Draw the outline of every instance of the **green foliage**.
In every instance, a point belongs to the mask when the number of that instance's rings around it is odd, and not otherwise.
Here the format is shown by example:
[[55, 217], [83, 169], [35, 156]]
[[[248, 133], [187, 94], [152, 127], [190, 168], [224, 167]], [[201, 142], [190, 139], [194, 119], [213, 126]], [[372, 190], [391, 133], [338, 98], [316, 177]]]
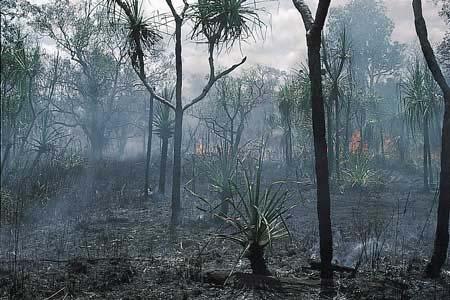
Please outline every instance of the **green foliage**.
[[257, 14], [259, 10], [256, 6], [256, 3], [252, 3], [248, 1], [236, 0], [200, 0], [195, 4], [191, 5], [189, 12], [194, 24], [192, 32], [192, 38], [199, 39], [206, 38], [208, 42], [213, 45], [225, 44], [227, 47], [231, 47], [235, 42], [247, 39], [254, 36], [255, 28], [260, 29], [266, 26]]
[[26, 39], [19, 31], [13, 40], [6, 41], [2, 44], [1, 51], [1, 72], [2, 98], [1, 105], [2, 115], [7, 115], [13, 118], [19, 113], [29, 95], [30, 86], [40, 67], [40, 47], [31, 47], [26, 44]]
[[[155, 111], [153, 119], [153, 132], [157, 135], [162, 139], [168, 139], [172, 137], [174, 133], [174, 119], [172, 110], [166, 105], [159, 102], [157, 102]], [[162, 90], [162, 95], [165, 99], [169, 101], [173, 98], [174, 90], [164, 86], [163, 92]]]
[[[113, 23], [120, 26], [126, 30], [127, 42], [129, 46], [128, 50], [132, 61], [133, 66], [138, 67], [138, 58], [140, 55], [144, 56], [143, 50], [146, 49], [151, 50], [162, 38], [157, 29], [154, 20], [143, 16], [142, 1], [136, 0], [107, 0], [108, 8], [109, 12], [112, 17]], [[119, 11], [116, 6], [120, 7]]]
[[378, 172], [371, 168], [370, 163], [370, 157], [368, 154], [359, 152], [357, 153], [352, 153], [347, 164], [348, 167], [343, 170], [344, 178], [348, 185], [352, 187], [366, 187], [370, 185], [377, 184], [381, 182]]
[[207, 173], [211, 183], [211, 187], [213, 191], [226, 195], [231, 196], [235, 190], [235, 183], [234, 183], [236, 175], [237, 159], [236, 155], [232, 151], [231, 147], [224, 143], [225, 144], [221, 146], [217, 146], [217, 154], [212, 157], [212, 159], [205, 162]]
[[441, 107], [440, 100], [439, 89], [428, 68], [428, 67], [417, 59], [413, 65], [409, 70], [406, 80], [403, 81], [401, 85], [403, 93], [402, 102], [404, 109], [407, 123], [413, 132], [418, 128], [423, 128], [425, 122], [429, 125], [436, 120]]
[[226, 216], [218, 215], [235, 229], [234, 233], [218, 235], [220, 237], [235, 242], [244, 247], [244, 252], [249, 249], [251, 245], [255, 244], [261, 247], [265, 247], [272, 244], [273, 241], [289, 236], [289, 231], [285, 222], [284, 214], [293, 207], [287, 207], [287, 191], [281, 191], [282, 186], [282, 182], [273, 182], [264, 192], [261, 185], [262, 163], [261, 157], [258, 164], [254, 181], [251, 180], [247, 172], [245, 172], [245, 180], [246, 192], [243, 193], [237, 189], [237, 201], [230, 200], [230, 203], [234, 209], [235, 215]]
[[281, 124], [284, 128], [288, 122], [299, 123], [303, 119], [310, 119], [310, 111], [311, 107], [310, 98], [310, 83], [307, 68], [303, 67], [298, 71], [282, 85], [278, 93], [278, 108], [281, 119]]

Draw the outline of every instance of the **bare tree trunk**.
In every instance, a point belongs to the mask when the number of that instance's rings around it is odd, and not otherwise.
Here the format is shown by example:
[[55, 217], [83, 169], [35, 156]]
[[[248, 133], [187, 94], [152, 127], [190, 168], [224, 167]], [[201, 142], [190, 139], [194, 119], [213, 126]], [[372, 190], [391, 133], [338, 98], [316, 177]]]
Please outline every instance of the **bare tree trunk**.
[[8, 143], [5, 148], [3, 155], [2, 162], [1, 160], [0, 174], [3, 175], [3, 171], [8, 162], [9, 157], [11, 148], [12, 148], [12, 143]]
[[148, 124], [148, 133], [147, 144], [146, 163], [145, 176], [144, 191], [144, 195], [145, 199], [148, 199], [149, 193], [149, 179], [151, 160], [152, 143], [153, 129], [153, 106], [154, 102], [152, 94], [150, 97], [149, 107]]
[[339, 99], [339, 94], [338, 87], [339, 86], [335, 85], [334, 89], [334, 93], [335, 115], [335, 165], [335, 169], [336, 179], [339, 184], [340, 181], [340, 131], [339, 133], [340, 127], [340, 120]]
[[181, 223], [181, 156], [182, 134], [182, 124], [183, 112], [181, 108], [175, 111], [175, 119], [174, 142], [174, 152], [173, 171], [172, 194], [172, 202], [171, 206], [172, 212], [171, 221], [171, 225], [176, 226]]
[[175, 91], [176, 101], [174, 135], [174, 149], [173, 170], [172, 193], [172, 200], [171, 207], [172, 211], [171, 222], [172, 227], [181, 224], [181, 157], [182, 135], [183, 108], [182, 105], [182, 59], [181, 55], [182, 51], [182, 37], [181, 35], [182, 19], [176, 16], [175, 21], [175, 48], [176, 70], [176, 89]]
[[320, 49], [321, 45], [321, 37], [323, 28], [330, 4], [330, 0], [320, 0], [318, 6], [315, 19], [312, 18], [312, 14], [305, 2], [301, 0], [293, 0], [294, 5], [301, 14], [307, 33], [309, 76], [311, 85], [312, 118], [315, 155], [315, 166], [317, 182], [317, 208], [319, 223], [320, 246], [321, 268], [321, 278], [327, 281], [333, 278], [332, 263], [333, 249], [330, 210], [329, 172], [328, 165], [326, 133], [324, 103], [322, 87], [322, 78]]
[[346, 120], [345, 123], [345, 144], [344, 149], [345, 149], [344, 153], [346, 153], [346, 157], [348, 160], [349, 154], [349, 149], [350, 133], [350, 129], [351, 113], [350, 108], [351, 110], [351, 105], [350, 96], [347, 100]]
[[422, 4], [421, 0], [413, 0], [412, 2], [415, 19], [415, 24], [417, 35], [420, 41], [421, 47], [429, 68], [434, 78], [442, 90], [444, 97], [444, 117], [442, 129], [441, 167], [439, 190], [439, 200], [437, 222], [433, 254], [430, 262], [426, 268], [426, 274], [431, 277], [439, 277], [442, 266], [446, 262], [449, 240], [449, 234], [448, 229], [449, 223], [450, 201], [450, 88], [445, 79], [435, 57], [434, 52], [428, 39], [428, 35], [425, 21], [422, 12]]
[[429, 174], [428, 169], [428, 146], [429, 142], [428, 129], [428, 124], [427, 120], [424, 120], [423, 129], [423, 138], [424, 136], [423, 145], [423, 172], [424, 190], [427, 191], [429, 190], [429, 186], [428, 175]]
[[380, 137], [381, 141], [379, 142], [381, 142], [380, 147], [381, 147], [380, 151], [381, 150], [382, 161], [384, 164], [385, 160], [385, 152], [384, 137], [383, 128], [384, 127], [380, 126]]
[[159, 185], [159, 193], [160, 193], [164, 195], [165, 194], [166, 174], [167, 163], [168, 153], [168, 147], [169, 139], [165, 137], [162, 139], [161, 156], [160, 164]]
[[429, 180], [429, 184], [430, 188], [432, 186], [434, 181], [433, 178], [433, 171], [431, 157], [431, 150], [430, 135], [428, 130], [428, 136], [427, 151], [428, 165], [428, 169], [429, 174], [428, 176]]
[[[326, 106], [326, 119], [327, 119], [326, 123], [327, 127], [326, 126], [327, 137], [328, 153], [329, 171], [329, 175], [332, 176], [334, 170], [333, 169], [333, 164], [335, 160], [334, 155], [333, 145], [332, 126], [332, 103], [325, 104]], [[330, 97], [329, 102], [333, 101]]]

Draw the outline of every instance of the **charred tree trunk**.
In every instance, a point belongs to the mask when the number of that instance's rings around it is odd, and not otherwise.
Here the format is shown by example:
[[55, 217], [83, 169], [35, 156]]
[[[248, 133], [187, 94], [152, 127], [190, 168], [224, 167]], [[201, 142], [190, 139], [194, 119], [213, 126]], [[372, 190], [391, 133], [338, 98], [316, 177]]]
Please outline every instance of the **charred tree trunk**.
[[164, 195], [165, 194], [166, 176], [167, 161], [168, 155], [168, 148], [169, 140], [167, 137], [163, 137], [162, 139], [161, 154], [160, 164], [159, 185], [159, 189], [158, 187], [159, 193], [160, 193]]
[[153, 128], [153, 112], [154, 102], [152, 94], [150, 97], [149, 107], [148, 124], [148, 131], [147, 146], [146, 161], [145, 176], [144, 191], [144, 195], [145, 199], [148, 199], [149, 193], [149, 187], [151, 159], [152, 144]]
[[[430, 135], [428, 130], [428, 138], [427, 149], [428, 167], [429, 177], [428, 175], [429, 180], [429, 184], [430, 188], [432, 186], [434, 181], [433, 176], [433, 171], [431, 157], [431, 148]], [[429, 128], [428, 129], [429, 131]]]
[[340, 181], [340, 131], [339, 133], [340, 127], [340, 118], [339, 99], [339, 95], [338, 86], [336, 85], [332, 88], [334, 89], [334, 93], [335, 115], [335, 145], [334, 143], [335, 149], [335, 169], [336, 179], [339, 184]]
[[[334, 170], [333, 169], [333, 164], [335, 160], [334, 152], [333, 147], [332, 125], [332, 103], [325, 104], [326, 106], [326, 123], [327, 141], [328, 149], [329, 176], [332, 176]], [[329, 103], [333, 100], [329, 99]]]
[[345, 127], [345, 150], [344, 152], [346, 155], [347, 160], [349, 157], [349, 148], [350, 136], [351, 110], [351, 104], [350, 97], [348, 97], [347, 102], [346, 116]]
[[320, 247], [321, 269], [321, 278], [327, 281], [333, 278], [332, 263], [333, 250], [330, 209], [329, 173], [328, 164], [325, 120], [324, 102], [322, 87], [321, 56], [320, 52], [322, 31], [328, 11], [330, 0], [320, 0], [318, 6], [315, 19], [312, 18], [311, 12], [305, 2], [300, 0], [292, 0], [295, 6], [302, 16], [303, 21], [305, 25], [308, 50], [308, 57], [309, 75], [311, 86], [312, 117], [315, 155], [315, 166], [317, 182], [317, 208], [319, 223]]
[[247, 251], [246, 257], [249, 259], [253, 275], [261, 275], [270, 276], [271, 274], [267, 267], [267, 265], [264, 256], [264, 249], [263, 247], [258, 245], [259, 244], [252, 243]]
[[429, 142], [428, 129], [428, 124], [427, 120], [424, 120], [423, 129], [423, 138], [424, 136], [423, 145], [423, 172], [424, 190], [427, 191], [429, 190], [429, 184], [428, 177], [429, 173], [428, 168], [428, 146]]
[[384, 137], [383, 128], [384, 127], [380, 126], [380, 139], [381, 145], [380, 143], [381, 150], [380, 148], [381, 152], [382, 161], [384, 164], [385, 160], [385, 152]]
[[229, 190], [220, 193], [221, 202], [220, 207], [220, 211], [223, 216], [228, 216], [229, 210], [229, 202], [228, 202], [231, 198], [232, 196]]
[[182, 47], [181, 34], [182, 20], [179, 16], [175, 18], [175, 49], [176, 71], [176, 86], [175, 90], [176, 102], [175, 116], [174, 137], [174, 148], [173, 171], [171, 208], [172, 212], [171, 221], [171, 226], [178, 226], [181, 222], [181, 157], [182, 135], [183, 108], [182, 105]]
[[415, 24], [417, 35], [420, 41], [421, 47], [429, 68], [435, 80], [438, 84], [443, 92], [444, 98], [444, 116], [442, 130], [441, 167], [439, 190], [439, 200], [437, 222], [433, 254], [430, 262], [426, 268], [426, 274], [431, 277], [438, 277], [442, 267], [446, 261], [449, 241], [449, 234], [448, 229], [449, 223], [450, 201], [450, 87], [446, 81], [438, 64], [429, 40], [426, 25], [422, 12], [422, 2], [419, 0], [413, 0], [412, 2], [415, 19]]

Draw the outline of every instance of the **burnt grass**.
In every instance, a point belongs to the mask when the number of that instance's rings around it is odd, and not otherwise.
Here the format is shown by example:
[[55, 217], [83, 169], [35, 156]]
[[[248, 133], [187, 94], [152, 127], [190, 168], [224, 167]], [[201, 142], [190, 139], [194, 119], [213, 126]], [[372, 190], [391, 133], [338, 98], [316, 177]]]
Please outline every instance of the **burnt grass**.
[[[0, 238], [0, 299], [335, 299], [450, 299], [450, 266], [446, 263], [441, 278], [435, 280], [424, 278], [423, 270], [432, 249], [436, 210], [435, 193], [421, 191], [421, 175], [408, 171], [382, 171], [383, 183], [373, 187], [363, 188], [332, 188], [332, 212], [335, 264], [358, 269], [352, 273], [335, 272], [334, 290], [320, 290], [319, 272], [310, 266], [310, 259], [318, 259], [318, 236], [314, 185], [306, 177], [301, 184], [291, 183], [286, 186], [291, 190], [290, 202], [297, 205], [290, 213], [288, 223], [292, 238], [276, 242], [266, 253], [269, 270], [278, 278], [296, 278], [301, 286], [296, 290], [284, 290], [267, 286], [258, 288], [243, 286], [230, 279], [225, 286], [210, 283], [204, 275], [210, 270], [219, 271], [251, 272], [248, 260], [239, 259], [242, 249], [228, 241], [216, 239], [214, 235], [227, 229], [198, 208], [202, 203], [187, 192], [183, 193], [183, 225], [175, 229], [170, 227], [170, 196], [153, 195], [151, 200], [142, 200], [143, 162], [139, 160], [105, 161], [98, 167], [91, 202], [85, 199], [88, 182], [87, 170], [52, 177], [55, 188], [36, 194], [36, 188], [30, 189], [19, 214], [12, 201], [4, 200]], [[196, 181], [196, 192], [214, 200], [214, 193], [208, 191], [207, 179], [199, 175]], [[283, 176], [276, 167], [265, 170], [265, 181], [277, 180]], [[44, 182], [40, 174], [32, 178], [33, 182]], [[187, 183], [191, 174], [188, 166], [184, 171]], [[152, 176], [153, 187], [157, 185], [157, 171]], [[64, 180], [64, 184], [55, 184], [59, 180]]]

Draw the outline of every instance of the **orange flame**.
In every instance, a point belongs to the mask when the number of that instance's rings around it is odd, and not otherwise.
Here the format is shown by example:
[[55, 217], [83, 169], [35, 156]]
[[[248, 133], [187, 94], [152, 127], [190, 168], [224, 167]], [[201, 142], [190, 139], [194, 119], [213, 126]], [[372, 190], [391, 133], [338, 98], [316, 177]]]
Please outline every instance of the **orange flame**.
[[[361, 135], [360, 130], [355, 130], [352, 134], [351, 140], [349, 144], [349, 149], [350, 153], [355, 153], [359, 151], [361, 151]], [[368, 151], [368, 147], [367, 143], [365, 143], [362, 148], [363, 153]]]
[[206, 150], [203, 143], [199, 142], [201, 143], [197, 143], [195, 147], [195, 154], [200, 155], [204, 155], [206, 152]]

